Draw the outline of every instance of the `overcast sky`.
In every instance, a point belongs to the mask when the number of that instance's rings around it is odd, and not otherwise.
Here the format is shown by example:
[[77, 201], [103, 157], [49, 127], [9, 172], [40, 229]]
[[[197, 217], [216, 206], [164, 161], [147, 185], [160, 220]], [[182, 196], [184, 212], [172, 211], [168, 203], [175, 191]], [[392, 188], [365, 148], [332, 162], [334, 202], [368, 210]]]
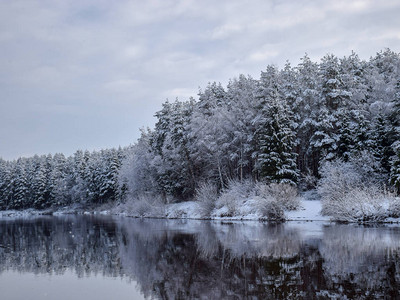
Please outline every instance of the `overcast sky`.
[[154, 114], [168, 97], [172, 102], [176, 97], [184, 101], [190, 96], [197, 97], [198, 90], [214, 80], [225, 85], [229, 79], [242, 73], [257, 78], [269, 63], [282, 67], [287, 59], [295, 66], [306, 52], [316, 61], [329, 52], [341, 57], [355, 51], [365, 60], [387, 47], [396, 52], [400, 52], [400, 0], [353, 1], [343, 0], [326, 1], [318, 0], [255, 0], [251, 1], [181, 0], [90, 1], [86, 0], [74, 1], [40, 0], [34, 1], [0, 0], [0, 158], [14, 159], [20, 156], [61, 152], [69, 155], [78, 149], [97, 149], [130, 145], [139, 137], [139, 127], [155, 125]]

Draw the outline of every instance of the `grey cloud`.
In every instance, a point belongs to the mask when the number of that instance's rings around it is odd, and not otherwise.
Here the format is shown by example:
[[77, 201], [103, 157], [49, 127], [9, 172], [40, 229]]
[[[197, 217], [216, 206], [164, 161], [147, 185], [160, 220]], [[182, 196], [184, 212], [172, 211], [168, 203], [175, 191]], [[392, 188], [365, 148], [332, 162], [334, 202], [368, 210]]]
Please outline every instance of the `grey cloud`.
[[0, 102], [0, 157], [11, 158], [35, 153], [60, 152], [70, 153], [79, 148], [95, 149], [129, 144], [136, 140], [141, 126], [153, 126], [155, 113], [166, 99], [196, 97], [198, 87], [205, 87], [208, 81], [220, 81], [225, 85], [230, 78], [242, 73], [257, 77], [267, 64], [283, 65], [288, 58], [295, 65], [306, 51], [316, 61], [328, 52], [339, 56], [348, 55], [352, 49], [365, 59], [387, 46], [398, 52], [400, 48], [399, 1], [347, 1], [343, 0], [331, 1], [308, 0], [296, 1], [283, 0], [279, 1], [210, 1], [181, 0], [121, 1], [24, 1], [0, 1], [0, 88], [2, 95]]

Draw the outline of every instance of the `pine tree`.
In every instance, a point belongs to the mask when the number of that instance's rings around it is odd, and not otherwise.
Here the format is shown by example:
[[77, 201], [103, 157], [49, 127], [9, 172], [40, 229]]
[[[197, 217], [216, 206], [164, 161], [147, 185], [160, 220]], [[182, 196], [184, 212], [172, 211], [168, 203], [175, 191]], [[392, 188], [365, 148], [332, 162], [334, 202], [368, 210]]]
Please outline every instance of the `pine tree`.
[[393, 148], [392, 146], [395, 141], [395, 131], [389, 120], [388, 116], [382, 113], [379, 113], [374, 120], [374, 125], [372, 128], [373, 131], [372, 136], [372, 144], [373, 152], [375, 157], [380, 163], [382, 169], [380, 171], [384, 174], [389, 174], [391, 167], [390, 162], [391, 158], [394, 154]]
[[183, 102], [177, 100], [173, 103], [167, 102], [163, 104], [163, 108], [160, 112], [156, 113], [158, 120], [156, 124], [151, 143], [154, 152], [157, 157], [155, 157], [159, 175], [158, 178], [159, 186], [161, 186], [166, 194], [181, 198], [186, 198], [193, 195], [195, 187], [194, 173], [195, 169], [192, 162], [189, 143], [190, 143], [190, 138], [188, 134], [188, 125], [190, 121], [194, 104], [192, 100]]
[[296, 138], [298, 142], [298, 166], [301, 172], [311, 172], [315, 175], [318, 175], [319, 157], [314, 154], [313, 148], [310, 142], [312, 137], [317, 129], [317, 121], [319, 114], [319, 110], [321, 106], [320, 93], [320, 79], [318, 71], [318, 65], [310, 60], [307, 54], [301, 59], [301, 63], [297, 67], [298, 88], [299, 90], [298, 96], [293, 105], [293, 111], [298, 120], [299, 125], [296, 131]]
[[26, 208], [26, 201], [28, 194], [28, 186], [25, 167], [26, 161], [25, 159], [20, 158], [16, 161], [13, 172], [14, 181], [13, 192], [12, 203], [12, 207], [16, 209], [21, 209]]
[[47, 181], [46, 177], [45, 158], [36, 156], [34, 159], [32, 171], [33, 171], [33, 175], [31, 179], [31, 183], [32, 189], [31, 191], [32, 195], [32, 206], [39, 209], [45, 207], [46, 199], [46, 191]]
[[355, 150], [355, 144], [356, 142], [353, 129], [351, 125], [351, 122], [349, 116], [345, 113], [340, 120], [339, 123], [338, 142], [337, 155], [338, 157], [343, 159], [346, 163], [350, 158], [352, 154]]
[[400, 144], [397, 144], [397, 146], [395, 150], [395, 156], [391, 167], [390, 178], [390, 182], [395, 188], [397, 192], [397, 194], [400, 194]]
[[9, 172], [8, 171], [8, 165], [6, 161], [0, 158], [0, 209], [6, 209], [7, 207], [8, 190], [7, 190], [9, 178], [8, 177]]
[[284, 102], [274, 96], [264, 108], [265, 118], [264, 117], [265, 123], [258, 133], [260, 146], [260, 154], [258, 158], [258, 164], [260, 173], [260, 177], [270, 182], [296, 184], [298, 179], [298, 172], [296, 162], [296, 154], [294, 153], [295, 139], [294, 133], [290, 126], [291, 122], [287, 108]]
[[47, 203], [48, 206], [55, 205], [61, 205], [65, 202], [66, 198], [66, 172], [65, 167], [66, 163], [66, 159], [64, 155], [60, 153], [56, 153], [53, 157], [51, 167], [50, 176], [50, 180], [52, 187], [50, 192], [50, 196], [49, 203]]

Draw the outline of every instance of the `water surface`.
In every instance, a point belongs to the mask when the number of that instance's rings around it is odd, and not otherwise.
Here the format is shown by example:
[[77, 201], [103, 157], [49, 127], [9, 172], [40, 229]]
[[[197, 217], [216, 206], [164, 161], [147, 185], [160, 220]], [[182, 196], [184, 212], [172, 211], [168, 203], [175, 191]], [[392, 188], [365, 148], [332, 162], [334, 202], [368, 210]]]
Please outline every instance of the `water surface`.
[[352, 225], [340, 225], [311, 222], [274, 225], [256, 222], [226, 223], [208, 221], [161, 220], [84, 216], [65, 216], [61, 217], [40, 217], [25, 219], [0, 219], [0, 299], [219, 299], [325, 299], [329, 298], [370, 299], [399, 299], [400, 279], [400, 228], [387, 226], [367, 227]]

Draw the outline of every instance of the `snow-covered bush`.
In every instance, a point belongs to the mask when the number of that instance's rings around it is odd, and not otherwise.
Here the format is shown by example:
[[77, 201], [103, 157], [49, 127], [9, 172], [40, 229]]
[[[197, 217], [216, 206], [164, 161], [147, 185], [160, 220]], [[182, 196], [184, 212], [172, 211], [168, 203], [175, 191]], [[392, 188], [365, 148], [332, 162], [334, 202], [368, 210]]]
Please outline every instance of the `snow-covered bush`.
[[385, 195], [378, 190], [371, 187], [365, 187], [361, 188], [355, 187], [347, 191], [340, 198], [323, 198], [322, 206], [323, 206], [322, 214], [330, 216], [336, 221], [349, 222], [383, 222], [388, 215], [387, 209], [385, 206]]
[[300, 203], [297, 194], [297, 189], [293, 185], [280, 183], [273, 183], [269, 184], [261, 183], [256, 184], [256, 195], [264, 199], [272, 199], [282, 206], [282, 210], [295, 210], [299, 207]]
[[324, 163], [321, 169], [321, 179], [318, 185], [318, 192], [321, 196], [322, 204], [322, 215], [331, 216], [334, 220], [348, 222], [377, 222], [382, 221], [388, 216], [387, 203], [389, 196], [378, 184], [378, 179], [373, 176], [373, 171], [371, 171], [370, 166], [361, 166], [361, 159], [346, 162], [339, 160]]
[[264, 197], [262, 197], [258, 196], [257, 198], [258, 208], [261, 215], [261, 219], [265, 219], [269, 221], [274, 221], [279, 222], [284, 220], [285, 219], [284, 214], [284, 206], [276, 199], [270, 196]]
[[389, 213], [391, 217], [400, 217], [400, 197], [391, 197], [389, 201]]
[[202, 183], [196, 190], [195, 199], [198, 203], [199, 210], [202, 217], [206, 218], [210, 217], [211, 213], [215, 207], [216, 202], [218, 198], [218, 190], [215, 184], [209, 182], [207, 183]]
[[254, 183], [250, 180], [246, 180], [240, 181], [232, 180], [228, 182], [228, 187], [223, 190], [220, 196], [217, 201], [216, 206], [217, 208], [226, 207], [227, 209], [227, 214], [226, 216], [230, 217], [236, 215], [238, 211], [242, 201], [243, 200], [251, 196], [253, 192], [254, 188]]

